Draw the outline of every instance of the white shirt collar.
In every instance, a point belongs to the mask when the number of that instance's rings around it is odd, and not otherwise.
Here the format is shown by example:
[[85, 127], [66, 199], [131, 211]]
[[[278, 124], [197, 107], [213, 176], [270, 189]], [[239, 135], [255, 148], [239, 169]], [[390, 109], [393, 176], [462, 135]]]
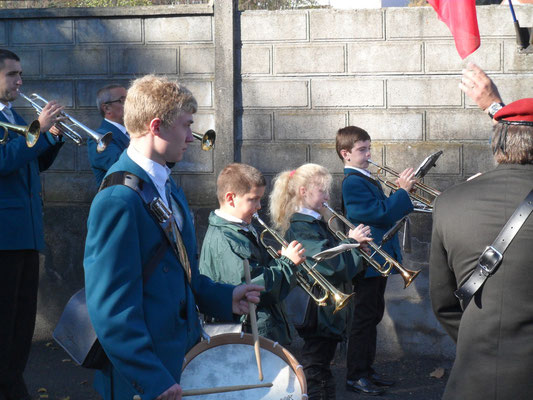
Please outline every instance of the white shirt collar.
[[156, 187], [161, 198], [167, 207], [169, 206], [165, 193], [165, 184], [169, 177], [171, 171], [166, 165], [164, 166], [146, 157], [137, 151], [134, 147], [130, 145], [127, 149], [127, 155], [148, 174], [150, 178]]
[[[8, 105], [6, 105], [2, 103], [0, 103], [0, 111], [3, 112], [6, 118], [10, 123], [15, 124], [16, 122], [16, 121], [13, 114], [12, 113], [12, 103], [8, 101]], [[8, 109], [8, 111], [11, 111], [11, 114], [9, 115], [3, 111], [6, 109]]]
[[322, 218], [321, 214], [315, 211], [304, 207], [300, 207], [298, 211], [299, 213], [303, 214], [308, 215], [318, 220], [321, 220]]
[[229, 222], [240, 224], [246, 224], [246, 222], [234, 216], [219, 209], [217, 209], [214, 211], [216, 215], [228, 221]]
[[365, 169], [357, 168], [359, 167], [347, 166], [345, 164], [345, 168], [352, 169], [357, 171], [373, 179], [375, 179], [369, 171]]
[[104, 118], [104, 120], [118, 128], [123, 134], [129, 138], [130, 137], [126, 130], [125, 126], [122, 125], [116, 122], [110, 120], [106, 118]]

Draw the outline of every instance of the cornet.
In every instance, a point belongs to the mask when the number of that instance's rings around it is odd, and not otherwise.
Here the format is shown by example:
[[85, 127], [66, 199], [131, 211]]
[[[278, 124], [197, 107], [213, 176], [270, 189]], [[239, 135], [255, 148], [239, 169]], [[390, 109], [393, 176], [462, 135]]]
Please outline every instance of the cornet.
[[202, 150], [207, 151], [208, 151], [214, 148], [216, 138], [216, 134], [214, 130], [211, 129], [203, 134], [195, 132], [191, 132], [195, 139], [201, 140], [201, 146]]
[[4, 135], [0, 140], [0, 144], [4, 144], [8, 139], [8, 130], [11, 130], [25, 137], [27, 146], [29, 147], [33, 147], [37, 141], [40, 135], [40, 124], [38, 120], [34, 120], [32, 123], [26, 126], [22, 125], [17, 125], [4, 122], [0, 122], [0, 126], [4, 131]]
[[[421, 182], [416, 182], [414, 186], [415, 192], [408, 192], [409, 197], [411, 198], [416, 212], [422, 212], [431, 213], [433, 209], [433, 203], [437, 197], [441, 194], [441, 192]], [[385, 167], [378, 164], [369, 159], [368, 162], [378, 168], [377, 175], [378, 180], [380, 181], [394, 192], [399, 189], [399, 186], [392, 181], [384, 177], [384, 172], [398, 178], [400, 174], [391, 168]]]
[[[367, 243], [373, 251], [373, 255], [369, 255], [363, 251], [360, 251], [361, 256], [375, 269], [383, 276], [389, 276], [393, 268], [397, 269], [404, 281], [404, 288], [407, 288], [421, 271], [412, 271], [405, 268], [396, 260], [372, 241]], [[339, 230], [334, 229], [332, 223], [335, 218], [337, 218], [342, 222], [350, 229], [355, 229], [356, 227], [346, 218], [342, 214], [338, 213], [329, 206], [325, 201], [323, 204], [333, 215], [329, 219], [327, 224], [330, 231], [340, 240], [344, 240], [348, 237], [344, 233]], [[378, 263], [373, 257], [377, 253], [386, 260], [383, 266]]]
[[[82, 137], [73, 127], [80, 129], [97, 143], [97, 152], [101, 152], [105, 150], [107, 146], [112, 139], [112, 133], [110, 132], [103, 135], [96, 132], [86, 126], [71, 116], [62, 111], [61, 116], [66, 117], [66, 121], [62, 121], [57, 124], [58, 128], [63, 135], [74, 141], [77, 145], [81, 145], [82, 141]], [[30, 103], [39, 116], [48, 101], [34, 92], [29, 97], [20, 92], [19, 93], [24, 99]]]
[[[341, 292], [335, 287], [315, 269], [317, 263], [310, 265], [305, 260], [300, 266], [314, 283], [309, 283], [309, 281], [299, 270], [296, 274], [298, 283], [307, 294], [316, 302], [318, 306], [325, 306], [328, 298], [332, 296], [335, 306], [334, 314], [344, 308], [355, 293], [352, 293], [348, 295]], [[267, 226], [255, 212], [253, 216], [264, 229], [261, 233], [259, 239], [262, 244], [273, 258], [279, 258], [279, 254], [277, 253], [276, 249], [271, 246], [266, 244], [264, 240], [264, 235], [268, 233], [282, 246], [286, 248], [289, 244], [280, 234], [273, 229]], [[317, 284], [322, 292], [320, 297], [314, 294], [311, 289]]]

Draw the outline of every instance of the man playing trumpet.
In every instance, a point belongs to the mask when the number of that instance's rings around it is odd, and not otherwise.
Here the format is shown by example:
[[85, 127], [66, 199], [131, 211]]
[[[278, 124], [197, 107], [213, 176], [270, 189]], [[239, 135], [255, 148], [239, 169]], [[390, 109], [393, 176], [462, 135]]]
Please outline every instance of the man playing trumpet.
[[[2, 320], [0, 331], [0, 400], [18, 400], [31, 399], [22, 376], [29, 354], [35, 324], [39, 271], [39, 251], [44, 248], [42, 193], [39, 173], [50, 167], [63, 143], [61, 136], [47, 132], [58, 119], [63, 107], [54, 101], [50, 101], [39, 116], [41, 135], [32, 147], [28, 147], [25, 138], [12, 131], [8, 133], [7, 141], [0, 148], [0, 276], [0, 316]], [[17, 99], [22, 82], [22, 70], [19, 57], [11, 51], [0, 48], [0, 121], [17, 125], [27, 125], [21, 116], [12, 109], [12, 102]]]
[[127, 91], [123, 86], [116, 84], [110, 84], [98, 89], [96, 103], [99, 111], [103, 118], [100, 126], [96, 132], [100, 134], [104, 135], [108, 132], [112, 132], [112, 139], [104, 151], [98, 152], [97, 147], [97, 142], [90, 137], [87, 142], [88, 156], [98, 186], [100, 185], [107, 171], [118, 159], [124, 150], [128, 147], [130, 140], [129, 136], [124, 125], [124, 107]]

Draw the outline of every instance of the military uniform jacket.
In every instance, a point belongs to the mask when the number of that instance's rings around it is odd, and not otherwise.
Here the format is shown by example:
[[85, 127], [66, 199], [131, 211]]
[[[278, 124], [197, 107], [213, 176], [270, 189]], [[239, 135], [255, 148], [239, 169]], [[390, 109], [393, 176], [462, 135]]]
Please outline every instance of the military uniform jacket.
[[[324, 222], [308, 215], [296, 213], [291, 216], [290, 226], [285, 236], [288, 241], [297, 240], [306, 248], [307, 262], [313, 264], [311, 257], [324, 250], [337, 246], [339, 242], [328, 230]], [[335, 307], [330, 298], [326, 306], [316, 306], [314, 302], [310, 302], [313, 312], [317, 315], [310, 319], [313, 326], [307, 326], [299, 330], [300, 337], [324, 337], [341, 340], [346, 336], [353, 311], [353, 301], [333, 315]], [[329, 282], [343, 293], [348, 294], [352, 293], [352, 279], [355, 275], [363, 270], [363, 264], [357, 249], [341, 254], [333, 258], [319, 262], [315, 269], [326, 278]], [[347, 239], [342, 243], [353, 243], [352, 239]]]
[[[34, 146], [30, 148], [26, 145], [25, 138], [13, 131], [9, 131], [8, 142], [0, 146], [0, 250], [14, 250], [31, 249], [40, 250], [44, 249], [43, 206], [41, 183], [39, 173], [48, 169], [55, 159], [59, 150], [63, 144], [64, 140], [56, 141], [51, 133], [42, 133]], [[25, 121], [12, 109], [17, 125], [26, 125]], [[0, 121], [8, 122], [3, 113], [0, 111]]]
[[[190, 286], [182, 266], [170, 246], [147, 282], [143, 284], [142, 270], [165, 237], [160, 227], [147, 211], [141, 198], [134, 190], [122, 185], [111, 186], [98, 193], [92, 203], [87, 224], [88, 230], [84, 259], [87, 306], [96, 334], [111, 363], [95, 376], [95, 387], [105, 400], [131, 400], [136, 393], [146, 400], [154, 399], [171, 386], [180, 381], [182, 364], [186, 352], [200, 339], [200, 327], [196, 309], [197, 304], [201, 312], [208, 313], [224, 320], [232, 320], [231, 307], [233, 286], [218, 284], [199, 274], [195, 234], [189, 208], [182, 191], [173, 184], [171, 195], [181, 208], [184, 220], [181, 232], [191, 266], [192, 278]], [[131, 172], [153, 186], [149, 176], [124, 153], [108, 172], [123, 171]]]
[[251, 232], [245, 232], [241, 227], [222, 218], [212, 212], [209, 217], [209, 226], [202, 247], [200, 262], [200, 271], [215, 281], [231, 284], [245, 283], [243, 260], [248, 258], [250, 266], [252, 283], [264, 286], [266, 290], [261, 293], [260, 301], [257, 307], [257, 320], [259, 334], [283, 345], [291, 344], [291, 336], [283, 302], [288, 293], [296, 284], [296, 278], [294, 274], [296, 267], [292, 261], [285, 257], [273, 259], [262, 245], [258, 244]]
[[130, 141], [128, 137], [117, 127], [104, 119], [96, 132], [97, 132], [103, 135], [109, 132], [112, 132], [112, 139], [104, 151], [97, 153], [97, 144], [93, 139], [89, 138], [87, 141], [88, 157], [98, 186], [99, 186], [110, 167], [116, 162], [121, 154], [128, 146]]
[[533, 381], [531, 377], [533, 369], [533, 272], [532, 268], [533, 226], [533, 215], [529, 217], [505, 252], [502, 264], [472, 299], [464, 312], [453, 292], [466, 281], [476, 266], [478, 258], [486, 247], [492, 243], [515, 210], [533, 187], [533, 165], [501, 165], [473, 180], [457, 185], [446, 191], [437, 198], [433, 215], [433, 230], [430, 261], [430, 291], [433, 309], [439, 321], [457, 344], [456, 356], [443, 399], [496, 400], [524, 400], [533, 398]]
[[[350, 168], [344, 168], [345, 178], [342, 185], [342, 192], [345, 211], [345, 216], [356, 226], [362, 223], [371, 227], [372, 237], [378, 246], [383, 236], [395, 223], [413, 210], [413, 205], [406, 191], [401, 188], [387, 198], [379, 182]], [[401, 250], [397, 233], [393, 238], [383, 245], [382, 249], [391, 256], [401, 263], [402, 259]], [[381, 275], [373, 268], [367, 268], [365, 277], [374, 277]], [[373, 258], [382, 265], [384, 260], [381, 256], [377, 255]], [[398, 273], [394, 268], [392, 273]]]

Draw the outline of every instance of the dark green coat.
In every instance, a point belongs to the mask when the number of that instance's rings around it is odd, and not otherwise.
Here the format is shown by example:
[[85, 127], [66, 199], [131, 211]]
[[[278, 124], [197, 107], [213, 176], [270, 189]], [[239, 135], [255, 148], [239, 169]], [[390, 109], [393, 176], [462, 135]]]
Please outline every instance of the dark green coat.
[[[326, 249], [337, 246], [339, 242], [328, 230], [326, 225], [322, 220], [318, 220], [311, 216], [295, 212], [291, 218], [290, 226], [285, 236], [288, 241], [297, 240], [304, 246], [308, 263], [312, 264], [312, 256]], [[333, 314], [335, 307], [328, 299], [328, 305], [321, 307], [315, 307], [313, 301], [311, 304], [317, 318], [310, 318], [310, 325], [298, 330], [301, 337], [324, 337], [342, 340], [347, 334], [347, 330], [353, 314], [353, 300], [341, 310]], [[316, 270], [322, 274], [331, 284], [344, 293], [348, 294], [352, 293], [352, 278], [358, 273], [363, 271], [363, 263], [357, 249], [341, 254], [331, 259], [323, 261], [316, 266]], [[353, 242], [350, 238], [344, 243]]]
[[265, 248], [252, 239], [254, 235], [244, 231], [241, 227], [218, 216], [213, 211], [209, 217], [209, 226], [203, 244], [200, 259], [200, 272], [216, 281], [231, 284], [239, 284], [245, 281], [243, 266], [243, 260], [248, 259], [250, 264], [252, 283], [264, 286], [266, 291], [262, 292], [257, 309], [257, 317], [259, 334], [283, 345], [290, 344], [291, 340], [290, 332], [283, 301], [289, 292], [296, 284], [296, 277], [294, 273], [296, 267], [292, 261], [285, 257], [274, 259], [269, 255]]

